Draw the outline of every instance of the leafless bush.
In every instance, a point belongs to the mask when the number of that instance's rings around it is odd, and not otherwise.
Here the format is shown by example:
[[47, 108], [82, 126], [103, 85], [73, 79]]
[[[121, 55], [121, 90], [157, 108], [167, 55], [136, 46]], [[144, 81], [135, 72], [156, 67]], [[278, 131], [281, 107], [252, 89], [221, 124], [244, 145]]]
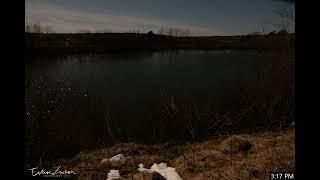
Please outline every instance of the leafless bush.
[[186, 130], [193, 140], [197, 138], [198, 132], [198, 124], [200, 120], [200, 114], [197, 106], [194, 104], [190, 102], [177, 102], [176, 97], [166, 95], [164, 92], [162, 95], [163, 104], [162, 102], [161, 112], [160, 116], [161, 116], [162, 125], [168, 128], [172, 128], [177, 130], [174, 131], [179, 131], [183, 132], [185, 128]]

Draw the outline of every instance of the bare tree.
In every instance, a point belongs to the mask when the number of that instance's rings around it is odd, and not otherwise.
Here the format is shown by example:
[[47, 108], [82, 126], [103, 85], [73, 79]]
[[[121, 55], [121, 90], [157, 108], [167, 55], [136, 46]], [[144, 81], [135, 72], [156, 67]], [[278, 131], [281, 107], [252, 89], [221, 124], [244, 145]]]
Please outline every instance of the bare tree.
[[43, 33], [54, 33], [54, 29], [53, 26], [49, 25], [47, 25], [42, 28], [43, 29]]
[[275, 13], [281, 17], [281, 23], [279, 24], [274, 24], [277, 26], [281, 28], [281, 30], [283, 29], [289, 32], [292, 31], [294, 31], [295, 27], [295, 9], [294, 5], [290, 4], [288, 5], [290, 6], [285, 8], [274, 10], [274, 14]]
[[32, 32], [35, 33], [41, 33], [41, 27], [40, 22], [35, 22], [37, 23], [34, 23], [30, 26], [32, 26]]
[[34, 23], [27, 23], [25, 26], [25, 32], [34, 33], [53, 33], [54, 31], [54, 29], [52, 25], [41, 25], [40, 22], [36, 22]]
[[112, 33], [113, 31], [114, 30], [110, 29], [107, 28], [102, 31], [105, 33]]
[[191, 31], [189, 29], [181, 28], [172, 28], [174, 27], [166, 28], [162, 27], [158, 30], [158, 34], [169, 35], [169, 36], [180, 37], [184, 37], [191, 36]]
[[31, 24], [26, 24], [25, 27], [25, 32], [30, 32], [28, 33], [32, 32], [32, 28]]
[[280, 9], [273, 11], [281, 17], [281, 21], [283, 21], [279, 24], [274, 24], [279, 27], [280, 27], [281, 30], [279, 32], [280, 35], [285, 35], [287, 39], [288, 48], [288, 52], [293, 58], [294, 60], [295, 55], [294, 51], [291, 50], [290, 45], [290, 39], [288, 31], [289, 32], [294, 32], [295, 30], [295, 8], [293, 4], [289, 0], [289, 6], [285, 8]]
[[100, 29], [96, 30], [96, 33], [112, 33], [113, 32], [112, 29], [108, 28], [103, 28], [105, 29]]
[[185, 36], [183, 37], [191, 36], [191, 31], [188, 29], [180, 29], [180, 36]]
[[162, 26], [158, 31], [158, 32], [156, 33], [165, 35], [166, 33], [165, 32], [165, 28]]

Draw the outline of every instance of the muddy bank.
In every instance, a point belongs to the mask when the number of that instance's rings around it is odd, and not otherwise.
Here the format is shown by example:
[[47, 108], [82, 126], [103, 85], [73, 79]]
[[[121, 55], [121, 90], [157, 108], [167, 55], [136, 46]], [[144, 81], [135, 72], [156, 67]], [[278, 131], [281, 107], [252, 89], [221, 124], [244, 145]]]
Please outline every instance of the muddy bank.
[[[103, 148], [88, 152], [82, 152], [71, 159], [64, 159], [54, 162], [50, 165], [62, 166], [63, 168], [75, 171], [80, 179], [107, 179], [110, 170], [118, 170], [122, 179], [161, 179], [163, 177], [157, 173], [138, 172], [139, 164], [143, 164], [145, 168], [149, 168], [156, 164], [165, 163], [176, 170], [176, 171], [182, 179], [219, 179], [223, 178], [230, 179], [269, 179], [269, 172], [274, 171], [294, 171], [295, 167], [295, 140], [294, 127], [274, 132], [269, 131], [252, 134], [240, 134], [214, 138], [203, 142], [193, 143], [170, 143], [151, 145], [142, 145], [130, 143], [120, 144], [107, 148]], [[118, 161], [109, 160], [112, 156], [122, 154], [125, 158]]]

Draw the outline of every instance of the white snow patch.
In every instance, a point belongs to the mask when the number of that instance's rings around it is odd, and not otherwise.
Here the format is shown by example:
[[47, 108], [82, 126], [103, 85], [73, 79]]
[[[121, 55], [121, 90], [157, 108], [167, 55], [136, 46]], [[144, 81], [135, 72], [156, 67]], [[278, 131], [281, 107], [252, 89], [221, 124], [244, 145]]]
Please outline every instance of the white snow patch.
[[108, 161], [108, 159], [107, 158], [103, 158], [101, 161], [101, 163], [104, 163]]
[[102, 163], [104, 163], [108, 161], [119, 161], [123, 162], [127, 160], [127, 159], [131, 157], [126, 157], [122, 155], [124, 154], [119, 154], [117, 155], [116, 155], [110, 158], [111, 159], [103, 158], [101, 162]]
[[138, 171], [142, 172], [146, 172], [150, 173], [155, 172], [159, 173], [159, 174], [168, 180], [182, 180], [182, 179], [176, 171], [175, 168], [169, 167], [168, 168], [167, 163], [160, 162], [162, 163], [158, 164], [154, 163], [151, 167], [150, 169], [146, 169], [143, 164], [139, 164], [139, 166]]
[[122, 178], [121, 177], [119, 173], [119, 170], [115, 170], [111, 169], [108, 174], [107, 180], [114, 180]]
[[150, 169], [144, 168], [144, 165], [143, 164], [139, 164], [139, 166], [138, 171], [142, 172], [146, 172], [150, 173], [154, 172]]
[[182, 179], [176, 171], [175, 168], [169, 167], [168, 168], [166, 163], [164, 163], [156, 164], [156, 163], [152, 165], [151, 170], [157, 172], [168, 180], [182, 180]]
[[123, 154], [119, 154], [117, 155], [116, 155], [110, 158], [109, 161], [126, 161], [127, 158], [130, 158], [128, 157], [123, 156]]

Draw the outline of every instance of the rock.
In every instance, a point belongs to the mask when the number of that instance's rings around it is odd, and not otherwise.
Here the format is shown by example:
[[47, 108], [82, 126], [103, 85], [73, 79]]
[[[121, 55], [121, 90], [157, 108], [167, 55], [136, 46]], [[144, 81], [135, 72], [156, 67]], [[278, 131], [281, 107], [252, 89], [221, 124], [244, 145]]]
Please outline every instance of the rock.
[[247, 152], [252, 146], [252, 145], [249, 141], [249, 140], [241, 136], [237, 135], [234, 135], [226, 139], [219, 145], [219, 149], [225, 153], [232, 153]]

